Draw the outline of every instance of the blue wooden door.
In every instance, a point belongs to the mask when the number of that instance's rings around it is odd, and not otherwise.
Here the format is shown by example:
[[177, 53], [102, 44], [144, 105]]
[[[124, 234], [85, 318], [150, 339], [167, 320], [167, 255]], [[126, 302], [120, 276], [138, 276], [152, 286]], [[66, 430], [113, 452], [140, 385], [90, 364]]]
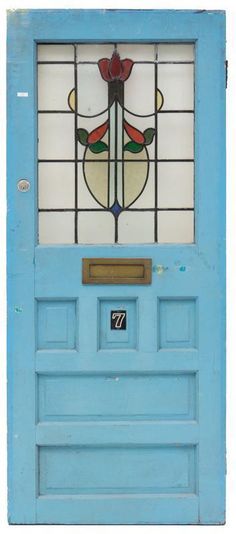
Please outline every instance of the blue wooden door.
[[[223, 12], [173, 11], [142, 11], [18, 10], [9, 13], [8, 40], [8, 92], [9, 112], [8, 135], [8, 281], [9, 331], [8, 370], [9, 460], [9, 523], [122, 524], [215, 524], [224, 522], [225, 432], [225, 269], [224, 265], [225, 169], [224, 123], [225, 111], [225, 17]], [[87, 112], [79, 109], [83, 99]], [[187, 70], [192, 88], [187, 88]]]

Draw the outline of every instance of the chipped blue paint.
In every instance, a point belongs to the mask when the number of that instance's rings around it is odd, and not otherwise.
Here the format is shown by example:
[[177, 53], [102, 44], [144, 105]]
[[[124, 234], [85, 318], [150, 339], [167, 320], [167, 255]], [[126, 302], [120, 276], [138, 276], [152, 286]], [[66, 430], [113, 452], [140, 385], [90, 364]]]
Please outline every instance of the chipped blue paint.
[[[223, 11], [129, 10], [36, 10], [11, 10], [8, 15], [8, 380], [8, 455], [9, 521], [13, 524], [92, 524], [96, 523], [119, 524], [222, 524], [225, 518], [225, 174], [225, 15]], [[35, 42], [101, 42], [114, 40], [127, 42], [184, 41], [196, 43], [196, 107], [195, 128], [196, 180], [195, 195], [196, 217], [196, 241], [195, 245], [91, 246], [37, 246], [36, 187], [36, 158], [37, 136]], [[81, 258], [90, 257], [151, 257], [154, 266], [164, 267], [161, 276], [153, 276], [152, 285], [144, 287], [86, 287], [81, 285]], [[130, 300], [137, 335], [129, 338], [129, 329], [119, 336], [119, 342], [133, 345], [128, 350], [114, 349], [115, 337], [105, 339], [106, 349], [99, 349], [99, 312], [101, 302], [113, 300], [121, 306]], [[21, 176], [27, 176], [32, 185], [27, 195], [21, 195], [16, 186]], [[17, 92], [28, 92], [28, 98], [17, 98]]]
[[23, 309], [21, 307], [17, 306], [15, 306], [14, 311], [17, 313], [22, 313], [23, 311]]
[[157, 273], [157, 275], [163, 275], [168, 269], [168, 267], [166, 266], [161, 265], [157, 265], [153, 267], [153, 271]]

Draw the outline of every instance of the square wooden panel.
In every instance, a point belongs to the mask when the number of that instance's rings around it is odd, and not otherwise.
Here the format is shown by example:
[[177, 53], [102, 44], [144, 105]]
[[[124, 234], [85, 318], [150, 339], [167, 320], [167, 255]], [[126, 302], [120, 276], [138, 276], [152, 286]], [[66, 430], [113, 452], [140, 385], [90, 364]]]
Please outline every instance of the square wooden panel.
[[76, 319], [76, 302], [73, 300], [43, 300], [38, 302], [38, 314], [37, 337], [37, 349], [74, 349], [76, 345], [76, 329], [75, 325]]
[[[106, 349], [110, 350], [123, 349], [137, 349], [137, 299], [100, 299], [99, 312], [100, 316], [99, 321], [99, 349]], [[124, 329], [119, 328], [115, 329], [111, 329], [111, 318], [112, 310], [116, 310], [115, 314], [118, 315], [121, 310], [126, 313], [126, 328]]]
[[169, 298], [167, 299], [161, 299], [159, 303], [159, 324], [160, 340], [159, 348], [164, 349], [197, 348], [197, 316], [196, 299], [192, 298], [178, 298], [173, 299]]
[[83, 258], [82, 271], [82, 280], [83, 284], [128, 284], [132, 285], [137, 284], [150, 284], [152, 280], [152, 259], [134, 258], [131, 259], [127, 258]]

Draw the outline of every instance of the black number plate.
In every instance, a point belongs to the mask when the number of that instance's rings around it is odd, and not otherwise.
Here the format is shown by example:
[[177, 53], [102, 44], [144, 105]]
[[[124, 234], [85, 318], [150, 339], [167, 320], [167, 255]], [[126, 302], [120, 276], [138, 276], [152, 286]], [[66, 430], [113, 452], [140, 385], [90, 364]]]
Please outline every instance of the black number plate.
[[111, 313], [111, 330], [126, 330], [126, 314], [127, 314], [126, 310], [112, 310]]

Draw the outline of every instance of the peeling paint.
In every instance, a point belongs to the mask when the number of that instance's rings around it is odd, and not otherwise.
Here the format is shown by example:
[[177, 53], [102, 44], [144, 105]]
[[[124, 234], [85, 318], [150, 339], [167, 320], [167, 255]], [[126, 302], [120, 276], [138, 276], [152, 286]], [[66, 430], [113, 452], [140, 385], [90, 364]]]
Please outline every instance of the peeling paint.
[[23, 308], [19, 307], [20, 306], [15, 306], [14, 310], [16, 314], [17, 313], [22, 313], [23, 312]]
[[155, 273], [156, 271], [159, 276], [163, 274], [164, 274], [164, 272], [168, 270], [168, 267], [166, 267], [162, 265], [157, 265], [153, 267], [153, 270]]
[[111, 377], [106, 377], [106, 380], [119, 381], [119, 377], [115, 377], [114, 375], [114, 377], [110, 376]]

